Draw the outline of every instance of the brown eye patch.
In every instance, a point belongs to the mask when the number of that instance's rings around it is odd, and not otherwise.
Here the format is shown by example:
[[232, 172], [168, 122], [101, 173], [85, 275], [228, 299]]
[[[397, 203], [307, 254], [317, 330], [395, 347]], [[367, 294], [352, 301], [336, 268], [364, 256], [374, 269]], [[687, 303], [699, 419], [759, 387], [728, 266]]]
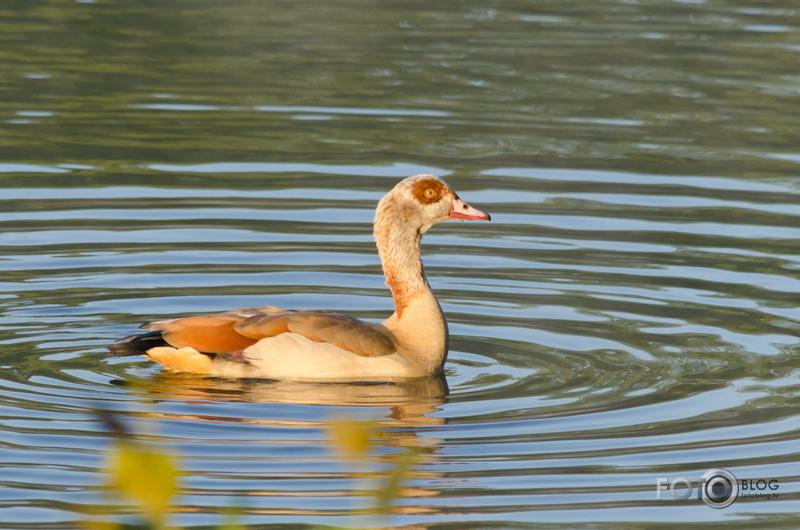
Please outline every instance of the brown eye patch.
[[438, 180], [432, 179], [421, 179], [413, 184], [412, 189], [412, 194], [419, 203], [424, 204], [431, 204], [439, 201], [446, 193], [448, 191], [446, 186]]

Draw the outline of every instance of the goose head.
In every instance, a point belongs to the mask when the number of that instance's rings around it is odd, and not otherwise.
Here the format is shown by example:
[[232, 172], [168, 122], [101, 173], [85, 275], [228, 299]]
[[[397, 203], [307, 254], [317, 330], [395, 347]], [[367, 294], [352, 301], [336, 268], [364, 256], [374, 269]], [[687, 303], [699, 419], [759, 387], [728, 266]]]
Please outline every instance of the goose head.
[[443, 180], [431, 174], [420, 174], [402, 180], [382, 199], [376, 212], [376, 228], [379, 223], [402, 224], [409, 231], [423, 235], [435, 224], [449, 219], [470, 220], [491, 220], [489, 215], [471, 206], [460, 198]]

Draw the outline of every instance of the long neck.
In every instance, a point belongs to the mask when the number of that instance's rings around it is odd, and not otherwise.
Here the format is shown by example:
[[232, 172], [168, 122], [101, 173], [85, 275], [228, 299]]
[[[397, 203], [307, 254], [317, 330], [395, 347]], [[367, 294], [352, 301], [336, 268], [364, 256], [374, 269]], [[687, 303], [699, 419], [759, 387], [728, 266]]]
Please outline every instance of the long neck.
[[391, 290], [397, 315], [401, 318], [412, 298], [431, 291], [425, 276], [420, 254], [420, 242], [421, 236], [419, 232], [406, 229], [399, 222], [393, 226], [386, 227], [385, 231], [376, 240], [378, 250], [387, 284]]
[[448, 328], [441, 309], [426, 279], [420, 256], [420, 230], [408, 228], [410, 223], [382, 201], [378, 209], [375, 225], [375, 237], [385, 277], [394, 299], [395, 313], [383, 323], [395, 333], [408, 355], [429, 375], [440, 371], [446, 357], [448, 345]]

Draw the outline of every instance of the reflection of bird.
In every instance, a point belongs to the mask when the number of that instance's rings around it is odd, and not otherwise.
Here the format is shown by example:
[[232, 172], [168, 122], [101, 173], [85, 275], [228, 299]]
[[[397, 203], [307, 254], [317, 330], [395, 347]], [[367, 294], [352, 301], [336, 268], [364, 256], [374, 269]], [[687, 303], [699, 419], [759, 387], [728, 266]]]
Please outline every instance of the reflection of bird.
[[[443, 404], [449, 390], [443, 375], [411, 379], [403, 381], [380, 383], [353, 382], [347, 383], [335, 383], [300, 381], [244, 379], [217, 379], [173, 372], [163, 372], [157, 376], [135, 382], [134, 387], [157, 400], [172, 400], [220, 402], [276, 403], [307, 405], [318, 407], [346, 407], [365, 408], [384, 412], [381, 424], [387, 427], [407, 426], [412, 427], [441, 424], [445, 420], [439, 416], [429, 416]], [[270, 425], [295, 425], [305, 427], [317, 427], [327, 424], [329, 420], [315, 421], [309, 417], [293, 420], [286, 419], [240, 418], [233, 416], [220, 417], [214, 416], [214, 420]], [[169, 413], [170, 418], [212, 419], [201, 415]], [[412, 431], [398, 431], [398, 435], [410, 434]], [[117, 384], [130, 384], [119, 380]]]
[[[443, 440], [435, 435], [447, 420], [437, 413], [449, 393], [444, 375], [381, 383], [355, 382], [323, 382], [213, 378], [166, 371], [144, 379], [116, 384], [130, 385], [138, 395], [159, 402], [183, 401], [207, 406], [169, 407], [144, 412], [144, 416], [163, 421], [166, 436], [181, 438], [182, 431], [170, 433], [171, 426], [187, 421], [194, 425], [221, 426], [222, 432], [230, 432], [225, 425], [245, 425], [281, 431], [261, 444], [253, 438], [227, 440], [226, 456], [237, 443], [259, 447], [258, 455], [244, 474], [254, 471], [267, 482], [279, 484], [276, 488], [254, 487], [242, 493], [254, 502], [241, 515], [345, 516], [347, 508], [333, 505], [316, 506], [307, 502], [315, 497], [360, 497], [363, 505], [372, 505], [383, 489], [402, 472], [404, 479], [393, 497], [405, 499], [402, 505], [392, 507], [393, 513], [414, 514], [438, 513], [439, 505], [425, 500], [440, 495], [442, 491], [436, 484], [445, 479], [440, 452]], [[228, 473], [220, 472], [219, 443], [199, 438], [196, 451], [190, 455], [195, 471], [207, 461], [212, 462], [215, 477], [225, 479], [228, 475], [242, 489], [241, 458], [233, 457]], [[341, 428], [369, 433], [367, 452], [351, 462], [339, 452], [334, 432]], [[309, 447], [317, 444], [336, 457], [320, 455], [315, 466], [302, 465], [294, 472], [286, 472], [287, 454], [298, 454], [288, 461], [307, 461]], [[282, 486], [280, 481], [290, 475], [315, 485], [300, 489]], [[236, 402], [262, 404], [257, 415], [240, 415]], [[342, 475], [354, 483], [353, 490], [342, 490]], [[283, 404], [310, 405], [302, 408], [286, 408]], [[212, 448], [210, 455], [199, 456], [204, 447]], [[327, 436], [308, 435], [310, 431], [327, 432]], [[300, 508], [290, 508], [294, 503], [286, 498], [294, 498]], [[401, 465], [411, 465], [402, 471]]]
[[446, 219], [489, 220], [490, 216], [466, 204], [441, 180], [431, 175], [418, 175], [403, 180], [381, 199], [376, 210], [374, 233], [385, 276], [394, 298], [396, 312], [379, 325], [364, 322], [348, 316], [320, 311], [289, 311], [274, 307], [238, 310], [226, 313], [188, 317], [150, 323], [143, 326], [151, 332], [129, 337], [109, 348], [114, 354], [121, 355], [144, 353], [151, 359], [173, 370], [233, 377], [256, 377], [276, 379], [318, 381], [396, 380], [440, 373], [447, 353], [448, 330], [441, 309], [426, 280], [420, 259], [419, 238], [433, 225]]

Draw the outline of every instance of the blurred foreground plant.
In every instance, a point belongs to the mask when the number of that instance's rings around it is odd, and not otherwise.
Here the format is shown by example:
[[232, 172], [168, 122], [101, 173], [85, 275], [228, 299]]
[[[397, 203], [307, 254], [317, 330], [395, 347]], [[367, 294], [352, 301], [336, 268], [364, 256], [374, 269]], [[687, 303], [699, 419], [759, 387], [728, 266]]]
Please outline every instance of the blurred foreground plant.
[[[142, 518], [131, 525], [97, 520], [85, 521], [82, 525], [88, 530], [167, 530], [176, 528], [168, 526], [168, 515], [172, 510], [174, 498], [179, 488], [179, 475], [177, 459], [140, 440], [132, 433], [110, 412], [99, 411], [98, 416], [115, 439], [106, 466], [106, 489], [110, 495], [132, 504]], [[381, 434], [376, 423], [362, 421], [343, 420], [331, 422], [327, 427], [330, 447], [344, 459], [364, 471], [366, 461], [375, 446], [375, 439]], [[415, 448], [406, 448], [391, 457], [391, 466], [387, 475], [375, 489], [368, 489], [373, 503], [368, 509], [369, 513], [377, 517], [391, 515], [395, 500], [419, 459], [419, 451]], [[238, 511], [231, 511], [219, 530], [245, 530], [236, 521]], [[355, 472], [356, 477], [369, 475]]]
[[[328, 427], [330, 443], [331, 447], [345, 459], [358, 467], [362, 469], [374, 446], [374, 442], [380, 432], [375, 423], [370, 422], [347, 420], [332, 421]], [[420, 456], [419, 450], [414, 447], [407, 447], [391, 458], [391, 467], [387, 476], [375, 489], [369, 490], [374, 504], [368, 509], [372, 514], [382, 516], [391, 515], [395, 500], [399, 497], [403, 484], [409, 477]]]
[[112, 451], [108, 467], [109, 481], [109, 488], [117, 493], [126, 500], [132, 502], [140, 508], [151, 527], [158, 529], [163, 528], [165, 520], [177, 488], [177, 469], [175, 461], [172, 457], [158, 452], [153, 448], [143, 444], [126, 440], [119, 440]]
[[[98, 416], [114, 438], [114, 444], [109, 454], [106, 466], [106, 491], [111, 495], [132, 504], [141, 513], [142, 521], [138, 521], [133, 527], [151, 530], [167, 529], [166, 523], [178, 485], [178, 466], [175, 458], [159, 451], [153, 447], [140, 441], [109, 411], [98, 411]], [[115, 523], [90, 521], [84, 523], [85, 527], [92, 530], [112, 530], [124, 527]]]

